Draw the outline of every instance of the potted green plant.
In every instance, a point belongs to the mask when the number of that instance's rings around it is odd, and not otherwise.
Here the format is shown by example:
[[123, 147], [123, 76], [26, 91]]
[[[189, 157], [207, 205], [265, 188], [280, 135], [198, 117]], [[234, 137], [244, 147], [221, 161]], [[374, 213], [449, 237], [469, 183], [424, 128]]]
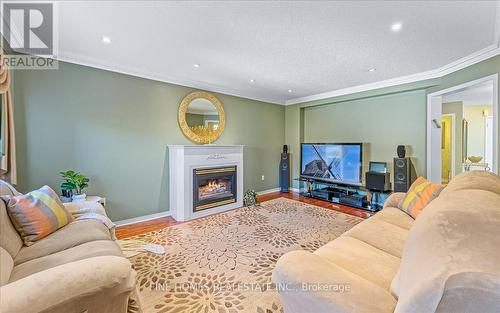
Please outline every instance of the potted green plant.
[[247, 190], [244, 195], [244, 204], [247, 206], [258, 206], [259, 204], [258, 200], [257, 199], [257, 193], [253, 190]]
[[63, 190], [63, 194], [71, 195], [71, 199], [74, 201], [82, 201], [86, 199], [86, 195], [83, 191], [83, 189], [88, 187], [89, 178], [82, 174], [78, 172], [71, 170], [60, 172], [60, 174], [64, 181], [61, 185], [61, 189]]

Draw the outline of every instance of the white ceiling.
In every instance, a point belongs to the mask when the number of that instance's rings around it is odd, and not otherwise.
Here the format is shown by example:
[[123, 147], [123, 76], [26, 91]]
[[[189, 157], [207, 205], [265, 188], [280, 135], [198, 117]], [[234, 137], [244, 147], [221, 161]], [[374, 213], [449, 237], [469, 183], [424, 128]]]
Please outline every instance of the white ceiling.
[[460, 101], [464, 103], [462, 104], [467, 106], [476, 105], [493, 105], [493, 81], [489, 81], [468, 88], [460, 91], [451, 93], [443, 96], [443, 103], [452, 102], [456, 102]]
[[[497, 46], [496, 15], [498, 9], [496, 1], [247, 1], [163, 1], [64, 1], [59, 5], [59, 59], [67, 61], [198, 88], [283, 104], [324, 97], [335, 91], [397, 78], [437, 69], [474, 53]], [[400, 32], [391, 32], [391, 25], [396, 22], [403, 23]], [[102, 44], [102, 36], [109, 36], [111, 44]], [[369, 72], [369, 68], [377, 68], [374, 73]]]

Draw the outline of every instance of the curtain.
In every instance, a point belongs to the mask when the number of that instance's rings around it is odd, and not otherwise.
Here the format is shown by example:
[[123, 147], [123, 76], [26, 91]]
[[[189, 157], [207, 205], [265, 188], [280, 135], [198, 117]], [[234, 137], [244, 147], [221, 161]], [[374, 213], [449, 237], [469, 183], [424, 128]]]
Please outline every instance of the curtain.
[[11, 85], [11, 74], [9, 69], [3, 66], [4, 62], [3, 61], [4, 56], [3, 51], [0, 50], [0, 93], [2, 98], [1, 105], [1, 123], [2, 145], [0, 163], [0, 179], [6, 180], [12, 184], [17, 184], [16, 155], [14, 122], [13, 109]]

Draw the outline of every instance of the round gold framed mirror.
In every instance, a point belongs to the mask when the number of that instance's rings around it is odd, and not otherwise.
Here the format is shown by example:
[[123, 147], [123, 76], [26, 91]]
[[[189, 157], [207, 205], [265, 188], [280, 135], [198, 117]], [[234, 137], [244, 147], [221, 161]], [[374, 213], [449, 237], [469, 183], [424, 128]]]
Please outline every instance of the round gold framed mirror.
[[197, 91], [187, 95], [182, 101], [179, 107], [178, 118], [179, 124], [182, 131], [187, 138], [197, 143], [210, 144], [217, 140], [221, 135], [225, 127], [225, 114], [221, 103], [213, 94], [202, 91]]

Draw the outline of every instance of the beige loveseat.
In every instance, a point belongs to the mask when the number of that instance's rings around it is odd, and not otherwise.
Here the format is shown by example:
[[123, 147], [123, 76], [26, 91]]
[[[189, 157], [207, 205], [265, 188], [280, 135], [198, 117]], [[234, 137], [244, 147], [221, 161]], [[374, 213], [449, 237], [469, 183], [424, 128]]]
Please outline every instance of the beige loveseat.
[[112, 241], [108, 228], [96, 220], [78, 221], [67, 225], [45, 238], [28, 247], [23, 245], [20, 237], [14, 228], [7, 214], [4, 201], [0, 200], [0, 313], [23, 313], [40, 312], [63, 313], [92, 313], [96, 312], [117, 313], [127, 312], [128, 299], [135, 286], [136, 276], [129, 261], [125, 258], [116, 242]]
[[[314, 252], [294, 251], [286, 254], [280, 258], [273, 273], [273, 280], [280, 288], [280, 296], [285, 308], [285, 313], [328, 313], [348, 312], [371, 313], [386, 312], [409, 313], [445, 312], [456, 313], [486, 313], [500, 312], [500, 177], [484, 172], [470, 172], [459, 175], [452, 180], [436, 199], [431, 202], [415, 220], [396, 208], [405, 195], [398, 193], [391, 195], [382, 211]], [[323, 291], [314, 291], [312, 286], [321, 286]]]

